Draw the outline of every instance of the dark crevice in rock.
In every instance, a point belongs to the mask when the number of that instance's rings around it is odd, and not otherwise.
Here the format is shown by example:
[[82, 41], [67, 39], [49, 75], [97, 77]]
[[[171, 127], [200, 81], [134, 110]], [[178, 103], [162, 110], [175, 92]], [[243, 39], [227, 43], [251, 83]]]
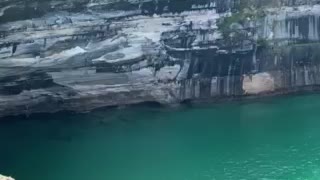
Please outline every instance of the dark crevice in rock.
[[13, 95], [18, 94], [25, 90], [29, 90], [47, 88], [55, 86], [59, 86], [53, 81], [52, 77], [45, 72], [41, 71], [35, 71], [25, 74], [25, 73], [17, 75], [7, 76], [0, 78], [0, 94], [5, 95]]

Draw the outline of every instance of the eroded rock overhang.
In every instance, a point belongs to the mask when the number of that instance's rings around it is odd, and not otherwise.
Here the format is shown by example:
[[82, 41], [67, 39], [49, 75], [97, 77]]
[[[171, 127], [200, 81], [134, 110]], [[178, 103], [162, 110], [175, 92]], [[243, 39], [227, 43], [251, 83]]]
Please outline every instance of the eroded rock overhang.
[[[318, 56], [319, 28], [319, 7], [316, 0], [304, 1], [270, 1], [266, 4], [257, 0], [253, 1], [254, 6], [241, 7], [246, 0], [224, 1], [220, 0], [200, 1], [190, 1], [180, 6], [178, 1], [123, 1], [119, 4], [115, 1], [100, 0], [94, 1], [70, 1], [65, 2], [49, 1], [15, 1], [2, 1], [0, 7], [0, 116], [26, 114], [40, 112], [55, 112], [63, 110], [80, 111], [89, 111], [98, 107], [132, 104], [144, 102], [158, 102], [162, 104], [179, 103], [186, 100], [205, 100], [226, 97], [254, 95], [279, 92], [297, 91], [306, 87], [315, 87], [320, 83]], [[21, 17], [14, 12], [17, 7], [33, 15]], [[278, 4], [286, 6], [275, 8]], [[233, 17], [241, 14], [240, 18]], [[12, 13], [18, 16], [13, 18]], [[44, 11], [47, 7], [51, 10]]]

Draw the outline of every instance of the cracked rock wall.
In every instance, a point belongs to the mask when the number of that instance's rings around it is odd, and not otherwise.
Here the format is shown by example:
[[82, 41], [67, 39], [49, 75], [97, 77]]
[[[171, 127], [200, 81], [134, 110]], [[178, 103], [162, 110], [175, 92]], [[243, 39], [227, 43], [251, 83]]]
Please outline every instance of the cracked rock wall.
[[[271, 93], [302, 91], [308, 89], [316, 89], [320, 82], [319, 52], [320, 8], [318, 0], [273, 0], [264, 5], [264, 1], [252, 0], [128, 0], [124, 1], [112, 0], [1, 0], [0, 5], [0, 116], [60, 111], [65, 110], [84, 112], [100, 107], [133, 104], [147, 102], [157, 102], [163, 104], [174, 104], [186, 101], [209, 100], [225, 97], [259, 95]], [[226, 27], [231, 32], [227, 38], [224, 31], [218, 25], [226, 19], [249, 8], [264, 14], [258, 18], [248, 17], [244, 20], [234, 22]], [[251, 1], [254, 7], [246, 5]]]

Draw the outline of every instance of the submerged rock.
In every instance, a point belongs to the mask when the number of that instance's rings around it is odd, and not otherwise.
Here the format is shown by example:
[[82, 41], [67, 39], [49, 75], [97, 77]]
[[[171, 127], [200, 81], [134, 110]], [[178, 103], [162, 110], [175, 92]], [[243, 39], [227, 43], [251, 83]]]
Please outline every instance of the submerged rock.
[[270, 1], [250, 0], [189, 0], [182, 3], [178, 0], [143, 0], [139, 1], [127, 0], [123, 1], [95, 0], [70, 0], [66, 1], [54, 0], [0, 1], [0, 116], [14, 115], [67, 110], [82, 112], [105, 106], [117, 106], [147, 102], [157, 102], [163, 104], [174, 104], [186, 101], [213, 100], [222, 97], [257, 95], [269, 93], [302, 91], [306, 89], [317, 89], [320, 83], [320, 56], [319, 52], [320, 32], [320, 6], [317, 0], [298, 1], [294, 0], [274, 0]]
[[11, 177], [8, 177], [0, 174], [0, 180], [15, 180]]

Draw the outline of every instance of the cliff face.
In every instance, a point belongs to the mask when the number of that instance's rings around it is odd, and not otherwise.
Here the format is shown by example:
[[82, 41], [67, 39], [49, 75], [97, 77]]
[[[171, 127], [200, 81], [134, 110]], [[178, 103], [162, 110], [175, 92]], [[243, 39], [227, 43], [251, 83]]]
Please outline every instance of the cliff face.
[[320, 0], [274, 0], [270, 1], [256, 0], [83, 0], [5, 0], [0, 2], [0, 116], [67, 110], [84, 112], [100, 107], [132, 104], [144, 102], [158, 102], [162, 104], [178, 103], [189, 100], [207, 100], [225, 97], [257, 95], [271, 93], [301, 91], [307, 89], [316, 89], [320, 83], [320, 42]]

